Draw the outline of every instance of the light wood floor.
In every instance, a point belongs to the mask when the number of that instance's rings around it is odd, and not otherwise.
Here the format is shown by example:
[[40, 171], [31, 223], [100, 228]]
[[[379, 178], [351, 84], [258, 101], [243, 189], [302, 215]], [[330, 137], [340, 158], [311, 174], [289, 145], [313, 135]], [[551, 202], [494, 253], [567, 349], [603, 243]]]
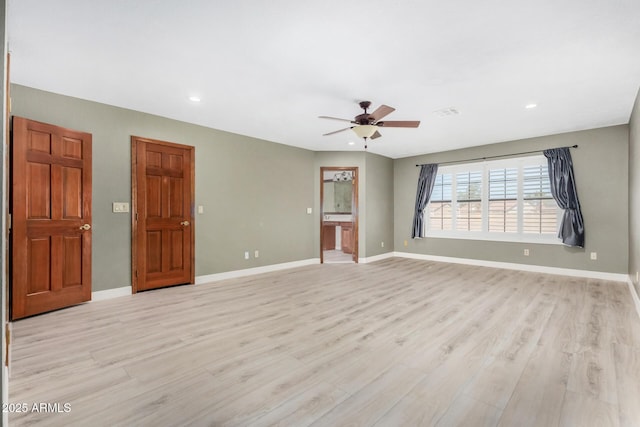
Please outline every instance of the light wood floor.
[[354, 263], [352, 254], [345, 253], [341, 250], [323, 250], [323, 261], [326, 263]]
[[10, 403], [70, 403], [70, 413], [10, 413], [10, 425], [87, 426], [263, 426], [267, 425], [304, 426], [374, 425], [379, 426], [640, 426], [640, 324], [626, 284], [504, 270], [402, 259], [390, 259], [370, 264], [332, 264], [318, 265], [204, 285], [176, 287], [91, 303], [15, 322], [14, 331], [12, 376], [10, 380]]

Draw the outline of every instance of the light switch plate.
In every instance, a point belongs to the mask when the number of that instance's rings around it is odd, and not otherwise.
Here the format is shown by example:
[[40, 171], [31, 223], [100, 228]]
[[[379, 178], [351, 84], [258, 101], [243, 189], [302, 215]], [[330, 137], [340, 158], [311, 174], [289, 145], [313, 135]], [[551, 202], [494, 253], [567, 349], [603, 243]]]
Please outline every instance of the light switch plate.
[[113, 213], [128, 213], [129, 211], [129, 203], [127, 202], [113, 202], [112, 209]]

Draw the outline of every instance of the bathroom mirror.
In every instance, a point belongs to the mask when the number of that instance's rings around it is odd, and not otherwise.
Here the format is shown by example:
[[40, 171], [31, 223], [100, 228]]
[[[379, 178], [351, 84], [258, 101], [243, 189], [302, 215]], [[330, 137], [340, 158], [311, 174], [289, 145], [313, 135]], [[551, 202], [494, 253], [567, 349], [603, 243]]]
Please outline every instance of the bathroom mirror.
[[324, 213], [352, 213], [353, 181], [351, 171], [326, 171], [323, 182], [324, 189], [323, 208]]
[[324, 194], [323, 211], [326, 213], [352, 213], [352, 181], [342, 181], [336, 182], [330, 181], [332, 182], [324, 182]]

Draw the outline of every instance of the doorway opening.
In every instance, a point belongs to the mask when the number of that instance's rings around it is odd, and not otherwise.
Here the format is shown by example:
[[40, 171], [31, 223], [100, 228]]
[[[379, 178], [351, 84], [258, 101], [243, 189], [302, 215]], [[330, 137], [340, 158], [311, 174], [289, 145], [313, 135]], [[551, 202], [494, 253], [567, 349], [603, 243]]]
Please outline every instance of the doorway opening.
[[321, 263], [358, 263], [358, 167], [320, 167], [320, 194], [321, 218], [320, 225]]

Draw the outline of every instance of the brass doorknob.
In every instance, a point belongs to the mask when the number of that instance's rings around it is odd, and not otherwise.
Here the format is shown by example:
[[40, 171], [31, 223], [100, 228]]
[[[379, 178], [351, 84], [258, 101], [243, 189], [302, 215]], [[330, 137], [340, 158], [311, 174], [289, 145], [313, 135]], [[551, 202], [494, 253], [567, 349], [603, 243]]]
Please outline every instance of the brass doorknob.
[[190, 224], [189, 221], [188, 221], [184, 220], [186, 221], [182, 221], [180, 224], [184, 226], [188, 226]]
[[86, 231], [91, 229], [91, 225], [89, 224], [85, 224], [81, 226], [80, 225], [80, 230], [82, 230]]

